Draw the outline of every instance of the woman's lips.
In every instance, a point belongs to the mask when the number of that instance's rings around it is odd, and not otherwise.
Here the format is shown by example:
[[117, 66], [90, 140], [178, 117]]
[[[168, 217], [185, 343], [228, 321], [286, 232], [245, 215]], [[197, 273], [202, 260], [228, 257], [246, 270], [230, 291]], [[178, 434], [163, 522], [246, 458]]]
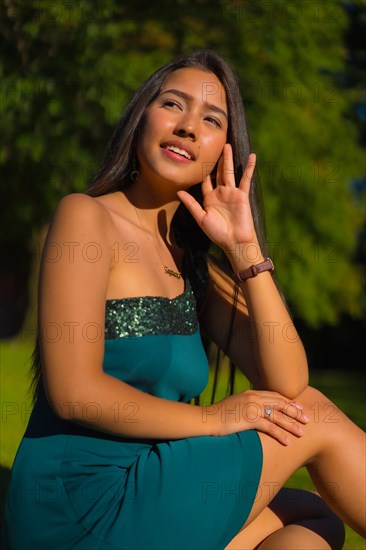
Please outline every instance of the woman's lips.
[[175, 154], [174, 158], [178, 157], [179, 158], [183, 158], [189, 161], [193, 161], [196, 157], [195, 153], [188, 143], [176, 140], [171, 140], [161, 144], [161, 148], [165, 151]]
[[186, 164], [192, 162], [192, 159], [188, 159], [188, 158], [180, 154], [168, 149], [162, 147], [162, 151], [164, 155], [170, 159], [180, 163]]

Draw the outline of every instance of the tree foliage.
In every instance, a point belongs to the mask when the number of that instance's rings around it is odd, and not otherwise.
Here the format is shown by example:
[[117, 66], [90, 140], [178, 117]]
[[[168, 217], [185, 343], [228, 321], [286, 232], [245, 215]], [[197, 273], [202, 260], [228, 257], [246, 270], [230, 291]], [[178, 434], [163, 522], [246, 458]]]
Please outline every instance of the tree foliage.
[[[8, 269], [28, 269], [33, 237], [48, 220], [61, 195], [84, 190], [95, 171], [117, 120], [132, 93], [150, 73], [173, 56], [203, 47], [213, 48], [230, 60], [239, 77], [251, 132], [252, 147], [257, 156], [267, 215], [269, 246], [283, 290], [295, 314], [310, 325], [336, 322], [342, 314], [361, 315], [363, 284], [362, 273], [355, 257], [359, 233], [365, 218], [364, 202], [352, 192], [352, 182], [363, 177], [364, 170], [358, 120], [353, 107], [361, 102], [362, 94], [356, 71], [348, 66], [347, 34], [350, 25], [349, 14], [340, 1], [303, 0], [298, 2], [258, 0], [163, 0], [157, 4], [143, 0], [124, 2], [113, 0], [84, 1], [62, 0], [5, 0], [1, 6], [1, 190], [1, 246], [9, 255]], [[353, 80], [346, 77], [351, 69]]]

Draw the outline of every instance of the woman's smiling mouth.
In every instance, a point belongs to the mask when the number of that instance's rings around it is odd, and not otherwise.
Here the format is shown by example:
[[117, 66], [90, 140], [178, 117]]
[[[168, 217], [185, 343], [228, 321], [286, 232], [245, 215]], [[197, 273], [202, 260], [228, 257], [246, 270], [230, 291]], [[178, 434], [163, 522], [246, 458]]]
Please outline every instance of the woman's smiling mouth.
[[195, 156], [194, 152], [189, 145], [181, 142], [170, 141], [162, 144], [161, 147], [165, 154], [170, 158], [180, 161], [187, 162], [195, 160]]

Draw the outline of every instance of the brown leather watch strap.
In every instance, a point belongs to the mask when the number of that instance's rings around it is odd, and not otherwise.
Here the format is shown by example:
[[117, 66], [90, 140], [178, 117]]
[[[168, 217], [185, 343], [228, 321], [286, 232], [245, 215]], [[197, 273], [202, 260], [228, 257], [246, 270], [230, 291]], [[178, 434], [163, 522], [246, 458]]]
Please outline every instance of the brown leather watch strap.
[[255, 277], [260, 273], [267, 271], [274, 272], [274, 265], [271, 258], [267, 257], [264, 261], [258, 264], [250, 266], [249, 268], [240, 271], [235, 274], [236, 281], [240, 284], [250, 278]]

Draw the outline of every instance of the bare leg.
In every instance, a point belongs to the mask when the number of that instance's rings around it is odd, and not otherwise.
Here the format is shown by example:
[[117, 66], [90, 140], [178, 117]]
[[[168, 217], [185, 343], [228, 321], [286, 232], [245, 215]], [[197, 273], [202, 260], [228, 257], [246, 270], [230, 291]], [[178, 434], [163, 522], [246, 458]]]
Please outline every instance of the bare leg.
[[306, 465], [314, 483], [323, 499], [338, 516], [361, 536], [366, 537], [366, 514], [365, 510], [366, 498], [366, 470], [365, 466], [366, 434], [338, 409], [323, 394], [309, 386], [296, 398], [304, 407], [304, 411], [312, 420], [304, 427], [305, 435], [300, 438], [290, 435], [291, 443], [287, 448], [265, 434], [260, 434], [263, 450], [263, 468], [256, 500], [245, 526], [249, 526], [269, 504], [293, 472]]
[[263, 511], [230, 542], [225, 550], [267, 550], [271, 549], [292, 550], [340, 550], [344, 543], [345, 534], [343, 524], [318, 495], [308, 491], [285, 488], [280, 491], [267, 508]]

